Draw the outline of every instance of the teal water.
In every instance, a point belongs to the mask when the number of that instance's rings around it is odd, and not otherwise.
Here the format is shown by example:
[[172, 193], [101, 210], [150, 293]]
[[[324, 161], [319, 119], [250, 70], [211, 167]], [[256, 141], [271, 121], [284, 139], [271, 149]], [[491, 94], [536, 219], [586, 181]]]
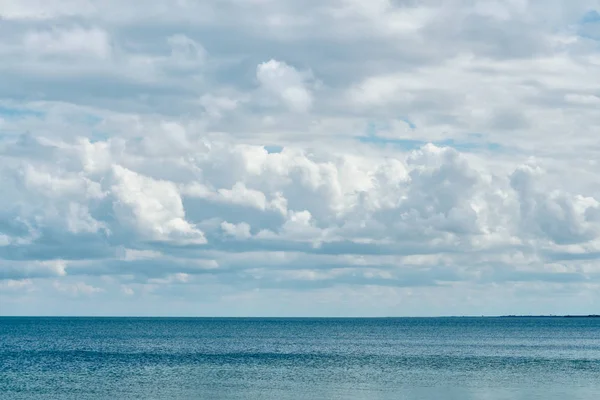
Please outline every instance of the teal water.
[[76, 318], [0, 318], [0, 399], [386, 399], [575, 399], [600, 400], [600, 318], [476, 318], [310, 319]]

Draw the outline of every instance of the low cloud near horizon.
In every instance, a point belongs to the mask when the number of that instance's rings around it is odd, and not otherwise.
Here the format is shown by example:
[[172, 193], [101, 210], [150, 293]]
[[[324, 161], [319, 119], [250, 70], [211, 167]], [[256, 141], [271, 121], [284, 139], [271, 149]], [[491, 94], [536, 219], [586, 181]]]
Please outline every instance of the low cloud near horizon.
[[180, 0], [176, 1], [0, 0], [0, 315], [104, 315], [361, 316], [597, 313], [600, 302], [600, 141], [600, 0], [540, 1], [276, 0]]

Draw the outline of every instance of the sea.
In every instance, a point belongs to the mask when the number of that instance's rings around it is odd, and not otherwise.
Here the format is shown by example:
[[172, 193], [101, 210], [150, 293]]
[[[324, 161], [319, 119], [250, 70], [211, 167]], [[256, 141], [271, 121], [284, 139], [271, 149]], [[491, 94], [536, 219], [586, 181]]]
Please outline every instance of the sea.
[[498, 318], [293, 318], [141, 318], [1, 317], [0, 322], [0, 399], [278, 399], [429, 399], [442, 400], [567, 399], [600, 400], [600, 318], [526, 317]]

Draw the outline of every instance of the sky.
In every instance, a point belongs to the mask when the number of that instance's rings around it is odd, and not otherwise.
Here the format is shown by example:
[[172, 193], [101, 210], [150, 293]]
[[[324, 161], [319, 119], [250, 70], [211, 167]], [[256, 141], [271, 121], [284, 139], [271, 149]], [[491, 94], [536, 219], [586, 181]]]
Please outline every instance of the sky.
[[599, 313], [600, 305], [600, 0], [303, 0], [0, 0], [0, 315], [301, 316], [404, 316]]

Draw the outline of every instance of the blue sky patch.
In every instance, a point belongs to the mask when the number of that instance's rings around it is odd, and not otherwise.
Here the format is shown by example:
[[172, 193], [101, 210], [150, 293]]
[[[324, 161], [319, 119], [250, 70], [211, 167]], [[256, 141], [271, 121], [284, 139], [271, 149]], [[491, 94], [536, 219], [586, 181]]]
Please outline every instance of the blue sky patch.
[[0, 117], [5, 118], [15, 119], [27, 117], [36, 117], [41, 118], [46, 114], [39, 111], [23, 108], [19, 108], [0, 106]]
[[265, 150], [270, 154], [275, 153], [281, 153], [282, 149], [283, 151], [283, 146], [275, 145], [268, 145], [264, 146]]
[[586, 12], [582, 18], [581, 23], [585, 24], [592, 23], [596, 23], [600, 22], [600, 14], [598, 11], [594, 10], [589, 10], [591, 11]]

